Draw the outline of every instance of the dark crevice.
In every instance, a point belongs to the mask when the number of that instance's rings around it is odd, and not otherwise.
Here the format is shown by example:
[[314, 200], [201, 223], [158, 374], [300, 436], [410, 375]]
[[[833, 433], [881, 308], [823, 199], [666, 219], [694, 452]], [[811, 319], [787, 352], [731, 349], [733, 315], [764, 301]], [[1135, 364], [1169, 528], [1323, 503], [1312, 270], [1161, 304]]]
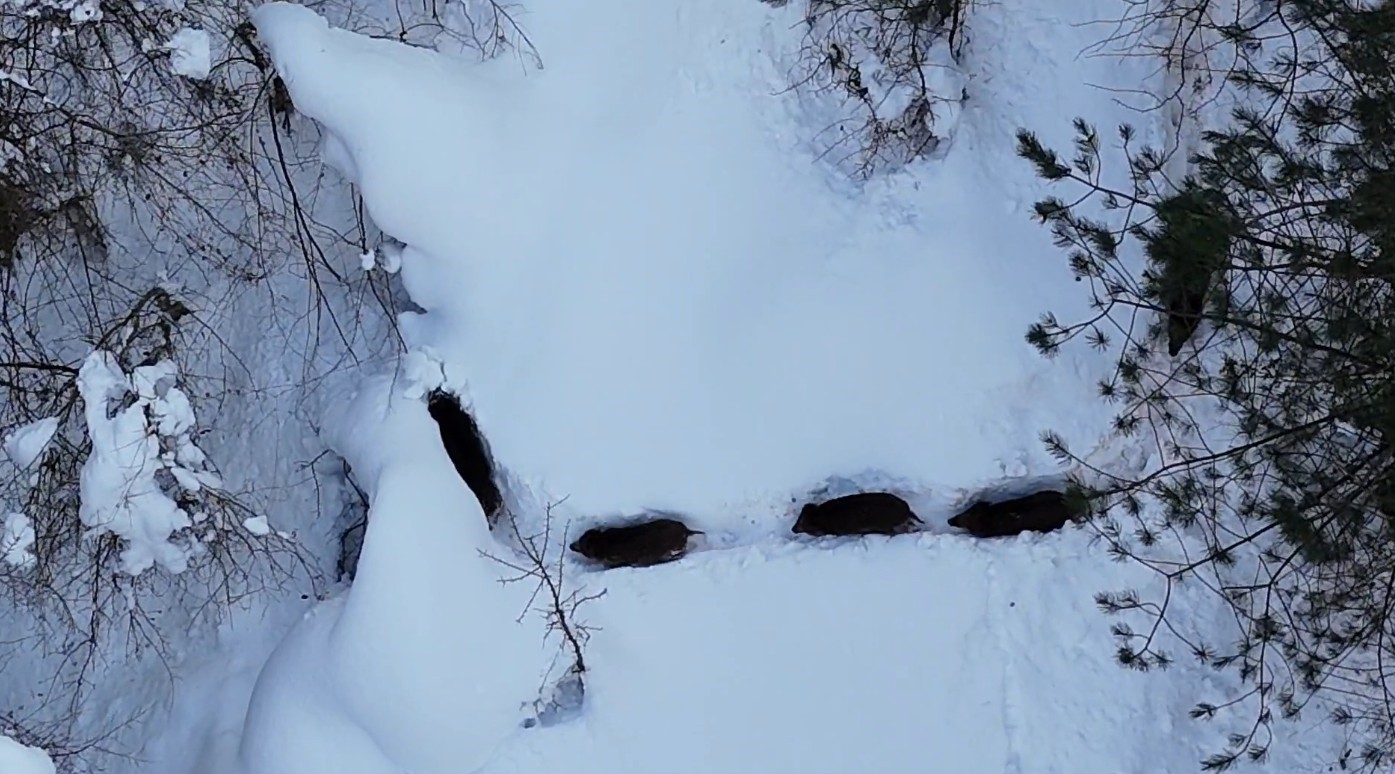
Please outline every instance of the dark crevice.
[[435, 390], [428, 397], [427, 409], [439, 428], [442, 442], [449, 457], [458, 474], [478, 500], [486, 516], [492, 524], [503, 503], [502, 493], [495, 479], [493, 462], [486, 443], [475, 421], [463, 408], [455, 396], [440, 390]]
[[352, 471], [347, 461], [342, 461], [342, 477], [346, 487], [346, 497], [338, 520], [342, 526], [340, 536], [340, 550], [337, 565], [338, 580], [351, 583], [355, 577], [367, 527], [369, 504], [368, 496], [353, 478]]

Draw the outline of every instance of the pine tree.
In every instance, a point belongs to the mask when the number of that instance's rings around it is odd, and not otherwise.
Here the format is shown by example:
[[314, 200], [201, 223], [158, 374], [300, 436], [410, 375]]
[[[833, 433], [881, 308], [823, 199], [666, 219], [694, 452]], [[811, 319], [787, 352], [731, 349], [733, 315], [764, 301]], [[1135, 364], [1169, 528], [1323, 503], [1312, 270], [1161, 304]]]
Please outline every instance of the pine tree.
[[[1169, 179], [1170, 161], [1160, 150], [1140, 146], [1128, 125], [1117, 133], [1133, 182], [1122, 191], [1101, 184], [1101, 138], [1079, 118], [1075, 152], [1069, 163], [1026, 130], [1019, 133], [1019, 152], [1048, 182], [1085, 189], [1037, 203], [1036, 214], [1068, 253], [1074, 275], [1092, 289], [1095, 315], [1067, 324], [1048, 314], [1026, 336], [1046, 356], [1079, 338], [1118, 354], [1117, 370], [1100, 383], [1100, 396], [1119, 405], [1117, 434], [1156, 444], [1161, 458], [1150, 470], [1123, 477], [1102, 469], [1076, 483], [1104, 515], [1096, 523], [1118, 556], [1143, 562], [1165, 576], [1169, 595], [1149, 601], [1130, 591], [1099, 595], [1103, 610], [1154, 616], [1152, 632], [1168, 629], [1173, 584], [1206, 583], [1234, 609], [1242, 628], [1235, 643], [1186, 642], [1195, 658], [1220, 670], [1237, 670], [1246, 692], [1225, 706], [1253, 708], [1253, 727], [1202, 763], [1210, 771], [1266, 757], [1274, 720], [1319, 707], [1360, 739], [1342, 768], [1384, 768], [1395, 763], [1395, 403], [1395, 4], [1389, 0], [1285, 0], [1267, 22], [1210, 30], [1249, 57], [1227, 79], [1237, 105], [1227, 125], [1208, 131], [1183, 180]], [[1120, 662], [1137, 670], [1168, 665], [1155, 636], [1118, 624]], [[1181, 556], [1163, 536], [1205, 544], [1201, 555]], [[1047, 434], [1055, 453], [1083, 464], [1051, 434]], [[1200, 703], [1192, 715], [1209, 719], [1223, 708]]]

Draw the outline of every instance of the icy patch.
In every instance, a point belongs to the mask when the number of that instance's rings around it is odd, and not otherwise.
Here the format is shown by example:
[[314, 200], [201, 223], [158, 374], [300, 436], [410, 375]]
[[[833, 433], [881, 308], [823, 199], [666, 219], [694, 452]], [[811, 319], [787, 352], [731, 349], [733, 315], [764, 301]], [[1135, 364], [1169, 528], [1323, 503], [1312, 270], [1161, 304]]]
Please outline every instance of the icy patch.
[[26, 746], [0, 733], [0, 771], [4, 774], [56, 774], [56, 766], [45, 752], [37, 748]]
[[13, 431], [5, 438], [4, 451], [17, 468], [26, 469], [33, 465], [50, 442], [58, 427], [59, 421], [57, 417], [49, 417], [32, 422]]
[[175, 33], [165, 45], [170, 54], [171, 66], [175, 73], [193, 79], [206, 79], [211, 71], [211, 47], [209, 33], [205, 30], [185, 27]]

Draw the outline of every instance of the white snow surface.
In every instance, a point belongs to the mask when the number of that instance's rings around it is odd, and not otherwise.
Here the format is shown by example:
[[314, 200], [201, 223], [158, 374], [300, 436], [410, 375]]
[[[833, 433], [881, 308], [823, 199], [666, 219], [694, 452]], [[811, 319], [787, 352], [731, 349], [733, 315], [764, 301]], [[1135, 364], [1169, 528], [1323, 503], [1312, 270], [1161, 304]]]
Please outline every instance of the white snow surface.
[[325, 771], [372, 774], [406, 770], [423, 773], [473, 771], [522, 719], [520, 707], [536, 695], [544, 667], [541, 628], [516, 621], [527, 603], [527, 588], [499, 584], [505, 568], [478, 552], [506, 555], [506, 549], [496, 545], [479, 506], [454, 471], [440, 444], [431, 442], [437, 431], [422, 402], [394, 391], [395, 379], [383, 378], [368, 382], [347, 404], [333, 440], [373, 498], [369, 527], [352, 592], [314, 610], [275, 652], [258, 679], [240, 745], [241, 769], [249, 774]]
[[3, 447], [6, 454], [17, 468], [24, 469], [30, 467], [40, 456], [51, 440], [58, 427], [58, 417], [47, 417], [30, 423], [16, 429], [6, 436]]
[[193, 79], [206, 79], [210, 73], [212, 57], [209, 32], [201, 29], [185, 27], [174, 33], [166, 45], [169, 51], [171, 66], [175, 73]]
[[7, 774], [55, 774], [56, 768], [49, 756], [42, 750], [24, 745], [0, 733], [0, 772]]
[[36, 535], [31, 520], [22, 513], [8, 513], [0, 523], [0, 560], [9, 565], [22, 568], [32, 566], [35, 558], [31, 550], [36, 540]]
[[974, 94], [947, 159], [859, 187], [819, 156], [818, 131], [836, 116], [833, 103], [782, 95], [795, 63], [797, 13], [748, 0], [541, 2], [530, 3], [526, 27], [547, 68], [528, 72], [509, 56], [481, 65], [336, 30], [305, 8], [279, 3], [263, 6], [254, 16], [298, 107], [328, 134], [326, 158], [359, 182], [376, 223], [404, 243], [402, 280], [423, 313], [401, 316], [406, 340], [444, 362], [447, 385], [465, 393], [497, 459], [536, 497], [566, 501], [567, 513], [584, 517], [653, 507], [689, 513], [707, 528], [745, 522], [752, 504], [801, 494], [830, 476], [872, 475], [930, 486], [976, 486], [1002, 477], [1059, 472], [1038, 439], [1047, 426], [1084, 445], [1100, 437], [1108, 411], [1080, 376], [1092, 360], [1078, 351], [1044, 362], [1022, 338], [1042, 310], [1076, 313], [1086, 298], [1027, 209], [1040, 191], [1028, 166], [1013, 156], [1013, 132], [1022, 123], [1042, 128], [1048, 140], [1065, 140], [1074, 114], [1115, 115], [1114, 95], [1079, 87], [1082, 82], [1146, 84], [1152, 62], [1074, 60], [1053, 52], [1094, 41], [1068, 22], [1114, 11], [1105, 0], [1073, 6], [1066, 19], [1025, 0], [978, 12], [973, 29]]
[[[1082, 23], [1114, 18], [1121, 9], [1108, 0], [1053, 4], [1016, 0], [974, 5], [968, 32], [969, 93], [946, 155], [858, 186], [821, 155], [819, 135], [840, 113], [827, 98], [783, 94], [800, 40], [798, 11], [749, 0], [530, 0], [521, 18], [547, 67], [530, 71], [508, 56], [483, 64], [332, 29], [311, 10], [274, 2], [253, 15], [300, 112], [322, 125], [325, 159], [358, 183], [375, 222], [402, 243], [401, 280], [423, 312], [400, 321], [411, 351], [396, 368], [367, 380], [325, 427], [372, 504], [355, 584], [311, 609], [260, 669], [240, 659], [230, 674], [216, 661], [179, 690], [167, 735], [149, 744], [146, 774], [414, 774], [590, 772], [928, 772], [1040, 774], [1188, 771], [1247, 721], [1233, 714], [1204, 724], [1185, 717], [1195, 701], [1225, 701], [1236, 686], [1185, 659], [1161, 675], [1122, 671], [1093, 594], [1126, 587], [1158, 591], [1142, 568], [1111, 561], [1084, 529], [988, 542], [948, 533], [943, 516], [978, 487], [1060, 474], [1037, 440], [1048, 426], [1087, 451], [1103, 436], [1109, 409], [1094, 397], [1093, 381], [1107, 361], [1075, 350], [1044, 362], [1021, 340], [1027, 325], [1045, 308], [1073, 318], [1086, 298], [1028, 209], [1042, 189], [1013, 151], [1015, 129], [1029, 125], [1058, 148], [1070, 142], [1070, 117], [1124, 120], [1117, 93], [1155, 86], [1156, 62], [1076, 56], [1106, 32]], [[519, 516], [537, 522], [540, 503], [567, 498], [554, 515], [584, 522], [646, 507], [683, 511], [707, 541], [681, 562], [644, 570], [590, 571], [558, 563], [570, 591], [593, 596], [574, 618], [589, 627], [585, 703], [577, 714], [538, 718], [531, 706], [565, 667], [565, 651], [526, 610], [530, 589], [480, 553], [511, 557], [450, 465], [420, 396], [439, 384], [461, 391], [504, 467]], [[908, 492], [930, 531], [913, 537], [810, 541], [788, 535], [790, 511], [813, 487], [883, 486]], [[1219, 637], [1232, 625], [1196, 586], [1169, 600], [1183, 625]], [[1267, 768], [1288, 773], [1334, 757], [1327, 740], [1273, 749]]]

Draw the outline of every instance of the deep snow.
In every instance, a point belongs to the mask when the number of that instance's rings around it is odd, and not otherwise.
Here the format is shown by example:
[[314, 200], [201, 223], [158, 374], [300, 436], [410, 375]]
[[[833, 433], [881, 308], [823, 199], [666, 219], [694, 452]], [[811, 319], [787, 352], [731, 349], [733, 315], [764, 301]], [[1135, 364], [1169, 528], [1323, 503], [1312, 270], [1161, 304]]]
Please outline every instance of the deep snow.
[[1069, 115], [1117, 113], [1113, 97], [1075, 84], [1147, 82], [1149, 63], [1072, 59], [1052, 53], [1086, 45], [1093, 34], [1068, 24], [1113, 12], [1111, 2], [1084, 4], [1057, 21], [1030, 3], [1006, 3], [973, 15], [971, 98], [946, 159], [858, 189], [819, 156], [817, 129], [837, 116], [830, 101], [781, 95], [795, 63], [797, 13], [747, 0], [677, 3], [543, 1], [528, 6], [528, 33], [545, 57], [546, 70], [525, 72], [509, 59], [468, 67], [425, 51], [349, 35], [292, 6], [265, 6], [256, 19], [300, 110], [320, 122], [331, 139], [328, 158], [359, 181], [376, 222], [408, 245], [401, 270], [405, 286], [427, 314], [402, 316], [406, 341], [444, 363], [446, 384], [466, 394], [496, 456], [541, 500], [566, 500], [567, 514], [584, 517], [648, 507], [691, 513], [709, 527], [741, 525], [753, 505], [805, 491], [829, 476], [872, 473], [938, 487], [971, 487], [1003, 477], [1056, 471], [1037, 438], [1047, 425], [1086, 445], [1100, 436], [1108, 408], [1081, 396], [1088, 355], [1047, 364], [1022, 343], [1022, 332], [1048, 306], [1068, 315], [1084, 302], [1047, 236], [1026, 214], [1039, 189], [1011, 149], [1018, 125], [1040, 126], [1049, 140], [1064, 139]]
[[[226, 676], [215, 661], [182, 687], [169, 733], [148, 747], [154, 772], [236, 774], [618, 771], [1156, 772], [1192, 770], [1236, 722], [1192, 723], [1185, 712], [1196, 700], [1224, 698], [1229, 685], [1184, 663], [1162, 676], [1121, 671], [1093, 593], [1152, 581], [1138, 569], [1109, 561], [1083, 530], [986, 543], [947, 533], [943, 517], [981, 486], [1060, 475], [1037, 438], [1049, 426], [1083, 451], [1096, 447], [1109, 418], [1092, 387], [1105, 355], [1039, 360], [1021, 336], [1041, 310], [1076, 313], [1086, 298], [1028, 209], [1042, 189], [1012, 150], [1015, 129], [1030, 125], [1052, 146], [1070, 142], [1069, 118], [1123, 119], [1119, 91], [1159, 86], [1157, 62], [1075, 56], [1103, 33], [1083, 23], [1116, 17], [1118, 3], [1096, 0], [1063, 6], [1020, 0], [976, 5], [968, 23], [967, 101], [944, 156], [859, 186], [826, 158], [817, 138], [839, 111], [831, 96], [783, 94], [800, 43], [797, 11], [748, 0], [531, 0], [521, 19], [547, 66], [536, 72], [507, 57], [480, 64], [330, 29], [313, 11], [275, 2], [253, 16], [300, 111], [324, 128], [326, 160], [359, 183], [374, 221], [409, 246], [399, 256], [402, 281], [423, 312], [400, 320], [411, 353], [398, 369], [371, 377], [326, 428], [373, 502], [363, 556], [353, 589], [313, 607], [265, 664], [247, 656]], [[528, 728], [529, 706], [557, 675], [559, 647], [527, 616], [528, 587], [498, 584], [504, 570], [479, 552], [507, 555], [442, 451], [420, 396], [441, 384], [463, 393], [509, 478], [515, 511], [533, 527], [547, 502], [574, 533], [591, 522], [646, 507], [679, 510], [711, 535], [706, 549], [664, 568], [598, 573], [561, 565], [579, 593], [606, 592], [577, 614], [590, 626], [586, 703], [580, 715]], [[874, 486], [905, 490], [930, 525], [930, 534], [892, 539], [790, 540], [790, 512], [814, 487]], [[1273, 772], [1332, 759], [1325, 740], [1275, 749]], [[1225, 631], [1203, 589], [1176, 599], [1199, 630]], [[1143, 139], [1158, 140], [1166, 127], [1143, 124]]]
[[516, 620], [527, 607], [527, 589], [498, 587], [505, 568], [476, 552], [495, 545], [483, 514], [438, 444], [429, 443], [436, 429], [420, 401], [403, 395], [397, 378], [368, 381], [347, 404], [334, 445], [353, 467], [374, 502], [353, 591], [312, 611], [275, 653], [260, 676], [240, 749], [247, 774], [271, 774], [286, 771], [388, 772], [397, 768], [421, 772], [473, 770], [498, 740], [521, 722], [520, 706], [538, 689], [543, 638], [540, 628]]
[[[1119, 669], [1092, 599], [1096, 590], [1129, 586], [1156, 594], [1155, 578], [1139, 566], [1114, 563], [1084, 528], [990, 542], [948, 534], [813, 540], [775, 536], [721, 550], [699, 550], [676, 564], [641, 570], [592, 571], [567, 564], [565, 579], [580, 596], [594, 596], [571, 620], [590, 629], [584, 711], [536, 725], [529, 707], [565, 667], [565, 651], [545, 639], [537, 616], [514, 620], [527, 609], [529, 586], [496, 584], [507, 573], [477, 550], [510, 556], [488, 533], [482, 513], [440, 449], [414, 380], [395, 374], [371, 380], [346, 405], [334, 441], [366, 482], [375, 503], [358, 576], [350, 591], [312, 609], [262, 669], [241, 731], [228, 713], [192, 767], [167, 770], [227, 774], [453, 772], [651, 771], [964, 772], [1058, 773], [1186, 771], [1212, 750], [1244, 717], [1198, 725], [1185, 715], [1197, 700], [1220, 701], [1233, 684], [1185, 661], [1164, 676], [1140, 675]], [[1214, 632], [1221, 623], [1205, 588], [1180, 589], [1173, 604], [1191, 612], [1184, 625]], [[1330, 751], [1280, 746], [1273, 771], [1295, 771]]]
[[7, 774], [53, 774], [56, 770], [52, 760], [41, 750], [23, 745], [0, 733], [0, 772]]

